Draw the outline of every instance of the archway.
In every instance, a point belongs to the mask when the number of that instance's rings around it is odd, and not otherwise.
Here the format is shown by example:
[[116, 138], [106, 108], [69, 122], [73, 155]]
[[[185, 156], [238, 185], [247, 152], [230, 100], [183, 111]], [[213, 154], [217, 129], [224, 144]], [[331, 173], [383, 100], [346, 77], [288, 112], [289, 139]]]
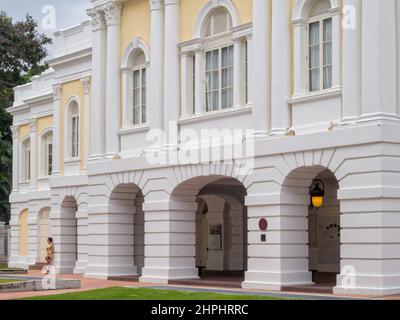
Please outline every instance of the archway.
[[28, 255], [28, 217], [29, 213], [27, 208], [20, 213], [19, 220], [19, 256], [22, 257], [27, 257]]
[[37, 259], [37, 263], [46, 263], [45, 259], [46, 255], [47, 239], [52, 236], [51, 235], [51, 227], [50, 212], [50, 208], [43, 208], [40, 212], [39, 211], [37, 224], [38, 228], [38, 244]]
[[[296, 259], [291, 259], [304, 269], [298, 271], [304, 274], [304, 284], [301, 285], [302, 290], [318, 290], [321, 292], [331, 293], [336, 283], [336, 278], [340, 271], [340, 206], [337, 197], [337, 192], [339, 188], [338, 181], [331, 171], [323, 167], [316, 166], [314, 167], [305, 167], [299, 168], [291, 172], [287, 177], [282, 187], [281, 200], [282, 198], [282, 213], [292, 216], [291, 235], [292, 239], [299, 239], [296, 244], [297, 252]], [[314, 208], [311, 203], [310, 196], [310, 186], [315, 179], [322, 181], [325, 191], [324, 202], [321, 208]], [[283, 290], [300, 290], [299, 286], [295, 287], [284, 287]]]
[[110, 197], [109, 204], [109, 240], [110, 242], [109, 249], [111, 253], [109, 262], [112, 267], [109, 278], [124, 280], [138, 280], [144, 266], [144, 220], [143, 203], [144, 199], [143, 194], [139, 187], [134, 184], [121, 184], [114, 189]]
[[55, 263], [59, 274], [72, 274], [76, 266], [78, 255], [78, 243], [77, 220], [78, 205], [76, 199], [72, 196], [66, 196], [61, 204], [60, 219], [54, 222], [51, 228], [55, 228], [57, 232], [54, 238], [55, 244]]
[[247, 214], [244, 202], [246, 191], [244, 187], [237, 179], [221, 176], [199, 177], [183, 183], [174, 190], [172, 197], [175, 203], [179, 201], [184, 203], [190, 200], [197, 203], [197, 210], [195, 214], [195, 257], [194, 261], [200, 279], [178, 280], [170, 282], [177, 284], [215, 285], [240, 288], [244, 277], [244, 273], [247, 269]]

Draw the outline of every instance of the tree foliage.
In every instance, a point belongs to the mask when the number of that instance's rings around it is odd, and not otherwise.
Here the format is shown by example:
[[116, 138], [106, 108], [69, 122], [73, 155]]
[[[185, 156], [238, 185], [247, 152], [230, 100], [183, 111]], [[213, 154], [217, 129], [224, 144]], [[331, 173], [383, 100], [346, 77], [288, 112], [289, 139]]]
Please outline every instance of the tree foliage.
[[3, 11], [0, 11], [0, 221], [9, 221], [10, 213], [9, 196], [11, 191], [12, 179], [12, 136], [10, 128], [12, 124], [12, 117], [7, 113], [6, 109], [12, 106], [14, 96], [13, 87], [24, 84], [30, 81], [32, 76], [37, 75], [44, 71], [47, 67], [42, 61], [47, 55], [46, 45], [50, 44], [51, 40], [43, 34], [39, 33], [37, 24], [31, 16], [27, 15], [23, 21], [15, 21]]

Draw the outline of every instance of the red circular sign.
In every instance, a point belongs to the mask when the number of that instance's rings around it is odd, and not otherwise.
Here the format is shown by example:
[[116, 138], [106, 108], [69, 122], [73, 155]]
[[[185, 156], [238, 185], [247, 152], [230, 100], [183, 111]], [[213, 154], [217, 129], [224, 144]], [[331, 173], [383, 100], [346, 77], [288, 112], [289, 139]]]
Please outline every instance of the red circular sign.
[[263, 219], [260, 219], [259, 224], [260, 230], [265, 231], [268, 229], [268, 222], [265, 218], [261, 218]]

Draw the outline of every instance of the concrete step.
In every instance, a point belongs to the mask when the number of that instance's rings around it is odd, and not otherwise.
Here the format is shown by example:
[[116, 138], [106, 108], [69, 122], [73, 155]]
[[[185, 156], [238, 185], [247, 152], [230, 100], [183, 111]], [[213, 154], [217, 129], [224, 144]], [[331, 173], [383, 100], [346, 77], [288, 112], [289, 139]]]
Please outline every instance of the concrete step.
[[[25, 280], [21, 277], [22, 282], [11, 283], [5, 284], [0, 284], [0, 293], [5, 292], [17, 292], [40, 291], [55, 290], [74, 289], [81, 289], [81, 281], [79, 280], [50, 279], [45, 280], [39, 279], [35, 280], [29, 279]], [[19, 279], [17, 278], [9, 278], [12, 279]]]
[[172, 280], [167, 283], [171, 285], [188, 286], [208, 287], [229, 288], [241, 288], [241, 281], [224, 281], [200, 279], [200, 280], [193, 279], [193, 280], [187, 279], [189, 280]]

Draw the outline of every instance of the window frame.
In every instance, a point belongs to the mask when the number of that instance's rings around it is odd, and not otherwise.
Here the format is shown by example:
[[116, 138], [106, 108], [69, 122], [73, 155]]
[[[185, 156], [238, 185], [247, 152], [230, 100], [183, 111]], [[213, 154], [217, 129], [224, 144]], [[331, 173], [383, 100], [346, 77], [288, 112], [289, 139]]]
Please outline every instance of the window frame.
[[[53, 136], [53, 132], [50, 128], [50, 130], [47, 130], [41, 134], [41, 140], [40, 138], [41, 144], [41, 177], [44, 178], [48, 178], [51, 176], [53, 169], [53, 165], [54, 149], [53, 147], [54, 143]], [[51, 144], [51, 154], [49, 151], [49, 147]]]
[[[334, 40], [333, 35], [334, 34], [333, 30], [334, 26], [333, 21], [333, 16], [328, 12], [316, 16], [310, 17], [307, 22], [306, 29], [306, 44], [307, 52], [306, 61], [307, 81], [306, 86], [308, 94], [313, 94], [330, 90], [334, 87], [333, 80], [333, 70], [334, 66], [333, 55], [333, 44]], [[319, 40], [318, 44], [319, 56], [319, 89], [315, 90], [311, 90], [311, 84], [310, 51], [310, 26], [318, 21], [319, 27]], [[331, 19], [331, 41], [330, 39], [331, 47], [331, 65], [324, 65], [324, 45], [329, 42], [324, 42], [324, 22]], [[331, 70], [331, 80], [330, 78], [331, 86], [324, 89], [324, 83], [325, 67], [330, 66]]]
[[[137, 66], [134, 66], [131, 71], [131, 79], [132, 79], [131, 83], [132, 85], [130, 89], [129, 118], [129, 122], [132, 127], [135, 127], [143, 125], [147, 123], [147, 119], [148, 103], [147, 98], [148, 84], [148, 80], [149, 74], [147, 65], [145, 61], [145, 63]], [[137, 123], [134, 122], [134, 109], [136, 108], [134, 104], [134, 92], [135, 88], [139, 90], [139, 117], [140, 121]], [[135, 79], [135, 73], [139, 71], [139, 87], [137, 88], [134, 87]], [[145, 73], [145, 84], [143, 81], [143, 73]], [[143, 106], [145, 110], [145, 117], [143, 117]], [[145, 101], [145, 104], [142, 102]], [[145, 90], [143, 93], [143, 89]]]
[[[234, 51], [234, 47], [233, 43], [229, 45], [223, 45], [213, 49], [206, 50], [205, 53], [205, 74], [204, 72], [205, 78], [205, 111], [206, 113], [219, 111], [234, 108], [234, 74], [235, 68]], [[218, 88], [207, 92], [207, 72], [214, 72], [217, 70], [218, 72]], [[210, 71], [207, 70], [207, 54], [211, 52], [216, 52], [214, 51], [218, 51], [218, 69], [214, 69]], [[208, 103], [207, 105], [208, 98], [207, 94], [211, 92], [212, 93], [216, 92], [218, 90], [218, 109], [208, 110]], [[223, 79], [223, 69], [231, 68], [232, 80], [232, 87], [223, 87], [222, 81]], [[232, 50], [232, 55], [233, 63], [227, 67], [223, 67], [222, 63], [223, 59], [222, 57], [222, 53], [224, 49], [228, 49], [228, 55], [230, 50]], [[224, 90], [228, 90], [232, 90], [231, 96], [232, 105], [227, 107], [223, 107], [222, 103], [223, 97], [222, 99], [222, 94]]]
[[31, 180], [31, 140], [29, 136], [28, 136], [21, 141], [21, 171], [20, 169], [21, 176], [20, 183], [29, 183]]

